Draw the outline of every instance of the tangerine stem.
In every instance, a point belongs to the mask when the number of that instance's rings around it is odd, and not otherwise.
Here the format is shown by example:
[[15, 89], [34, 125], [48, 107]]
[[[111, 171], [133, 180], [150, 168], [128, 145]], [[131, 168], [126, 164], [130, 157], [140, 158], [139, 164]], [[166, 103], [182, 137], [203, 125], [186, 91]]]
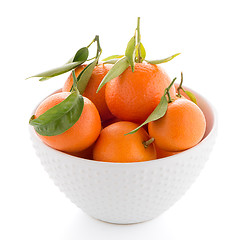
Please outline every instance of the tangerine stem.
[[153, 138], [150, 139], [146, 141], [143, 141], [143, 144], [146, 149], [150, 144], [152, 144], [153, 143], [155, 139]]
[[96, 35], [93, 40], [91, 42], [87, 47], [88, 49], [96, 40]]
[[71, 92], [75, 91], [79, 93], [77, 86], [77, 78], [75, 72], [75, 70], [72, 71], [73, 81], [73, 86], [72, 84]]
[[168, 98], [168, 103], [172, 102], [171, 96], [170, 95], [170, 91], [169, 93], [170, 89], [176, 80], [178, 78], [175, 77], [170, 84], [165, 90], [165, 94], [167, 94]]
[[93, 58], [87, 59], [87, 61], [91, 61], [91, 60], [95, 59], [95, 57], [91, 57]]
[[96, 57], [94, 58], [99, 59], [100, 56], [102, 52], [101, 45], [100, 47], [99, 35], [97, 35], [95, 36], [95, 40], [97, 43], [97, 50]]
[[181, 71], [181, 81], [178, 88], [177, 89], [177, 96], [180, 97], [181, 97], [181, 94], [180, 92], [181, 88], [184, 92], [184, 89], [182, 88], [183, 78], [183, 74]]
[[140, 17], [138, 17], [137, 22], [137, 29], [136, 27], [137, 35], [137, 41], [138, 51], [137, 62], [140, 63], [142, 62], [141, 58], [141, 54], [140, 50], [141, 52], [140, 45], [141, 40], [140, 31]]

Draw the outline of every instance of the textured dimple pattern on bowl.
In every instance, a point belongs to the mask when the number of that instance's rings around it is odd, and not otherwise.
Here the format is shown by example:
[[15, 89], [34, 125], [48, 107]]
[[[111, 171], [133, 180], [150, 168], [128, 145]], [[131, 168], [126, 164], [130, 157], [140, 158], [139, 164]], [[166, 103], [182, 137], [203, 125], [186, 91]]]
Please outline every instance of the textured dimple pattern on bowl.
[[41, 160], [42, 165], [59, 188], [69, 199], [86, 213], [95, 218], [112, 223], [125, 224], [143, 222], [154, 218], [162, 213], [174, 204], [187, 190], [198, 176], [208, 158], [214, 143], [216, 132], [214, 127], [210, 125], [209, 135], [199, 144], [193, 148], [173, 156], [161, 159], [146, 162], [134, 163], [111, 163], [92, 161], [74, 157], [55, 150], [42, 143], [31, 127], [30, 130], [32, 142], [37, 154]]

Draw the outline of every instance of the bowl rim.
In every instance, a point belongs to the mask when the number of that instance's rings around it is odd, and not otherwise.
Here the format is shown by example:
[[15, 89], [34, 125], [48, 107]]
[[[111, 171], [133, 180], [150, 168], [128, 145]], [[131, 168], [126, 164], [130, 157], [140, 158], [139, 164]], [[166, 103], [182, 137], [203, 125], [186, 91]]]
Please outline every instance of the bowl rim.
[[[180, 157], [184, 157], [185, 155], [197, 150], [202, 146], [207, 143], [212, 136], [216, 133], [217, 129], [217, 113], [215, 107], [202, 95], [188, 87], [183, 86], [184, 88], [185, 89], [190, 90], [192, 93], [197, 95], [207, 104], [211, 111], [213, 116], [213, 120], [212, 127], [207, 135], [196, 145], [191, 148], [188, 149], [171, 156], [164, 157], [162, 158], [145, 161], [137, 162], [126, 162], [128, 163], [111, 162], [99, 161], [95, 160], [87, 159], [75, 156], [69, 154], [53, 148], [49, 146], [40, 140], [37, 136], [35, 132], [33, 127], [29, 125], [29, 129], [32, 136], [36, 138], [42, 146], [52, 152], [56, 153], [60, 156], [69, 158], [74, 161], [74, 160], [79, 161], [84, 161], [84, 163], [113, 166], [126, 166], [133, 165], [131, 166], [141, 165], [145, 165], [147, 164], [161, 162], [170, 161]], [[61, 89], [58, 90], [49, 95], [51, 95], [60, 90]]]

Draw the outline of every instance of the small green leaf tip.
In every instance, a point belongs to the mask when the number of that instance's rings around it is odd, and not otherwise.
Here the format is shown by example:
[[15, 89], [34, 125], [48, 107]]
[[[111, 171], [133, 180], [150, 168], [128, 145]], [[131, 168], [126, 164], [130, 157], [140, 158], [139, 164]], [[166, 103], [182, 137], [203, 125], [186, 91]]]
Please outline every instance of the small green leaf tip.
[[163, 59], [157, 60], [147, 60], [145, 61], [151, 64], [158, 64], [165, 63], [172, 60], [172, 59], [181, 54], [182, 53], [178, 53], [176, 54], [175, 54], [169, 57]]
[[118, 59], [124, 57], [124, 55], [112, 55], [103, 59], [102, 60], [102, 61], [106, 61], [114, 59]]
[[190, 99], [190, 100], [196, 104], [197, 104], [197, 100], [195, 96], [192, 92], [185, 90], [184, 91]]

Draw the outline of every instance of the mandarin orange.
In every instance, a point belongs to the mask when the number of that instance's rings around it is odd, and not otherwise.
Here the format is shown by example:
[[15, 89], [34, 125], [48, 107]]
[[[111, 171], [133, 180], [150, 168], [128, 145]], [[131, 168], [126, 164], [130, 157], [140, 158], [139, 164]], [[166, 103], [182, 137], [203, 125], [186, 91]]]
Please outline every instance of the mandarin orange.
[[155, 144], [161, 149], [168, 151], [180, 151], [185, 150], [194, 146], [200, 142], [204, 135], [206, 127], [206, 122], [204, 114], [201, 110], [196, 104], [189, 100], [182, 98], [178, 98], [169, 104], [167, 111], [165, 115], [161, 118], [148, 124], [149, 135], [155, 139]]
[[[165, 90], [169, 85], [171, 81], [170, 77], [167, 74], [161, 67], [156, 65], [144, 62], [142, 63], [135, 63], [135, 69], [133, 73], [130, 66], [123, 73], [106, 84], [105, 96], [108, 107], [112, 114], [118, 118], [123, 120], [136, 122], [137, 123], [141, 123], [146, 120], [146, 119], [156, 107], [159, 103], [162, 96]], [[175, 87], [173, 86], [170, 90], [170, 95], [175, 98]]]
[[[82, 113], [78, 121], [69, 129], [63, 133], [58, 135], [52, 136], [46, 136], [38, 135], [42, 141], [51, 147], [55, 149], [63, 151], [69, 153], [79, 152], [87, 148], [93, 144], [99, 135], [101, 130], [101, 122], [100, 117], [98, 111], [93, 103], [88, 99], [84, 97], [84, 105]], [[58, 104], [67, 98], [70, 94], [70, 92], [61, 92], [52, 95], [48, 97], [40, 104], [36, 110], [35, 116], [38, 117], [49, 109]]]
[[143, 144], [150, 139], [150, 138], [146, 131], [142, 127], [134, 134], [124, 135], [139, 126], [135, 123], [125, 121], [121, 121], [112, 124], [106, 127], [102, 130], [98, 139], [95, 144], [93, 151], [93, 156], [94, 160], [109, 162], [118, 162], [123, 163], [144, 161], [156, 159], [156, 152], [154, 143], [152, 143], [147, 146]]

